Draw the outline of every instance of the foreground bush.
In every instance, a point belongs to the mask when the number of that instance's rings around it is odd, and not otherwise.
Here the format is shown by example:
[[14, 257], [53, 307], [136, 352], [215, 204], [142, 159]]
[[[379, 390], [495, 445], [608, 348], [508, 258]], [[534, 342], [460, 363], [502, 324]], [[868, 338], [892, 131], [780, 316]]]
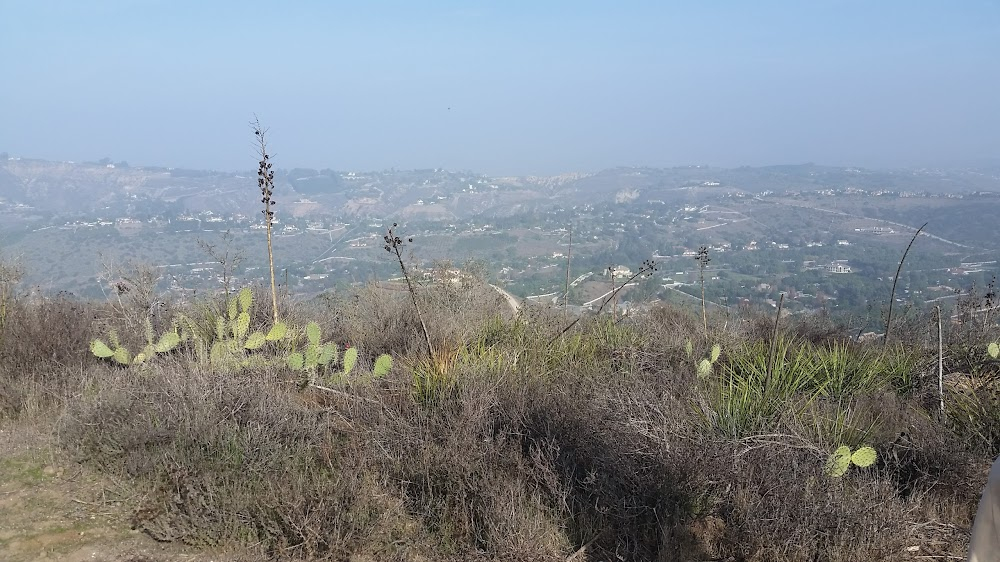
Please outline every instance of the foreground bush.
[[[905, 560], [917, 556], [961, 556], [990, 457], [977, 434], [996, 419], [991, 409], [977, 408], [977, 424], [958, 424], [958, 395], [950, 389], [944, 415], [934, 409], [937, 382], [918, 346], [905, 351], [850, 345], [827, 329], [783, 330], [775, 346], [769, 333], [744, 331], [757, 321], [718, 323], [704, 339], [699, 316], [668, 307], [618, 322], [589, 318], [561, 337], [562, 314], [535, 308], [512, 319], [489, 291], [420, 294], [434, 320], [427, 327], [440, 356], [435, 363], [421, 355], [421, 336], [405, 305], [374, 290], [321, 309], [294, 312], [300, 325], [310, 316], [322, 324], [324, 337], [358, 346], [366, 358], [386, 351], [397, 359], [388, 378], [346, 383], [328, 391], [300, 388], [298, 374], [277, 366], [219, 372], [179, 349], [140, 368], [120, 368], [86, 355], [87, 337], [77, 337], [73, 350], [54, 351], [57, 357], [73, 357], [83, 368], [53, 362], [29, 378], [2, 371], [8, 386], [41, 385], [62, 403], [59, 441], [75, 458], [132, 483], [139, 498], [133, 524], [156, 538], [212, 545], [257, 545], [269, 558], [354, 559], [627, 560]], [[828, 456], [840, 445], [874, 445], [879, 458], [872, 468], [852, 468], [839, 479], [824, 472]], [[699, 376], [697, 364], [717, 342], [722, 351], [710, 371]], [[30, 349], [2, 346], [25, 365], [41, 361]], [[82, 305], [84, 314], [67, 316], [67, 326], [89, 325], [93, 305]]]

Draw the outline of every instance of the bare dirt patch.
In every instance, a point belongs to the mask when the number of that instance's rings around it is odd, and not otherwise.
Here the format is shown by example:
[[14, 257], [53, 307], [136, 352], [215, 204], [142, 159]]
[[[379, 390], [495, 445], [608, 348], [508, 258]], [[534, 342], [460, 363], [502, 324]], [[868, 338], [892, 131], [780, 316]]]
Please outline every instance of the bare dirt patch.
[[130, 527], [128, 522], [132, 500], [122, 486], [68, 461], [53, 447], [51, 433], [40, 424], [0, 424], [0, 559], [9, 562], [30, 562], [48, 560], [71, 562], [199, 562], [235, 560], [233, 555], [208, 552], [170, 543], [159, 543]]

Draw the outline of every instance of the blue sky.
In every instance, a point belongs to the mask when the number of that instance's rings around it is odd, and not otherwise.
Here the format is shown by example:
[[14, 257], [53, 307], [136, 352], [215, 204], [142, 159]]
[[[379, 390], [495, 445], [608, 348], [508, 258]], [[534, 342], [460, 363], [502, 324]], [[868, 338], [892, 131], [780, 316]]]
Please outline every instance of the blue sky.
[[238, 170], [255, 166], [248, 122], [255, 112], [270, 129], [276, 165], [350, 170], [445, 167], [495, 174], [548, 174], [625, 165], [761, 165], [809, 162], [876, 167], [943, 166], [1000, 158], [1000, 3], [994, 0], [926, 1], [588, 2], [584, 1], [410, 2], [113, 0], [0, 0], [0, 152], [58, 160], [114, 159], [149, 165]]

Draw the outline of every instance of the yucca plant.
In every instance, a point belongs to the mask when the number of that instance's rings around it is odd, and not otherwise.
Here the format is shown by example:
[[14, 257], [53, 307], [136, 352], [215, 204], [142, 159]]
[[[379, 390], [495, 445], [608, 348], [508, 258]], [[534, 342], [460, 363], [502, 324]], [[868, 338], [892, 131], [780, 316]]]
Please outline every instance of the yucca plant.
[[785, 338], [779, 338], [774, 344], [773, 352], [767, 343], [758, 341], [735, 350], [721, 366], [719, 378], [708, 380], [707, 401], [702, 408], [702, 417], [712, 430], [726, 437], [738, 438], [773, 430], [787, 410], [799, 413], [817, 394], [808, 390], [813, 376], [813, 364], [807, 349]]
[[874, 411], [865, 403], [859, 402], [859, 398], [849, 397], [839, 401], [817, 399], [810, 403], [795, 419], [798, 423], [792, 432], [825, 448], [830, 448], [845, 444], [853, 447], [860, 446], [869, 441], [880, 425], [880, 412]]
[[841, 399], [856, 393], [869, 392], [885, 385], [887, 370], [883, 362], [883, 353], [870, 347], [858, 348], [846, 343], [835, 342], [829, 346], [815, 348], [813, 352], [814, 362], [814, 375], [813, 384], [822, 395], [837, 399]]
[[1000, 400], [992, 389], [987, 388], [978, 391], [968, 392], [952, 392], [946, 401], [945, 413], [949, 427], [974, 450], [981, 451], [991, 456], [996, 456], [1000, 451]]
[[902, 345], [895, 345], [885, 349], [881, 357], [882, 378], [885, 384], [889, 386], [899, 393], [904, 394], [915, 390], [919, 384], [922, 368], [923, 358], [919, 351], [913, 350]]
[[425, 358], [417, 361], [413, 366], [413, 387], [414, 397], [419, 404], [432, 405], [438, 403], [454, 389], [457, 383], [457, 371], [460, 355], [458, 347], [438, 347], [433, 358]]

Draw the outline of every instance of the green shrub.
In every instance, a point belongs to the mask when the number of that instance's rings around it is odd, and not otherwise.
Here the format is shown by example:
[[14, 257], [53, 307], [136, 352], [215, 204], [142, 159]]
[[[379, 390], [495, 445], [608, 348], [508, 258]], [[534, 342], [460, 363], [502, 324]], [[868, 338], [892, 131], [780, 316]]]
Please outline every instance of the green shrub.
[[737, 438], [773, 430], [787, 411], [798, 411], [815, 396], [815, 392], [806, 392], [813, 379], [813, 360], [807, 348], [785, 338], [779, 338], [775, 343], [775, 351], [772, 358], [769, 343], [759, 341], [745, 345], [729, 354], [717, 377], [707, 381], [707, 398], [701, 409], [703, 418], [711, 430], [723, 436]]

